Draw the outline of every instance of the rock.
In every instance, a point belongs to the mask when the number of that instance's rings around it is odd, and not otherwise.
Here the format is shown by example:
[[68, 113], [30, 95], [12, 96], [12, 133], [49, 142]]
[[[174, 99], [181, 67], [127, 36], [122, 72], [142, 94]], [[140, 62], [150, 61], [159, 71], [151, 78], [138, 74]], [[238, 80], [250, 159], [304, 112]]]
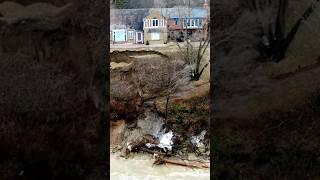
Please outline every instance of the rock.
[[183, 153], [187, 153], [188, 152], [188, 148], [186, 147], [185, 147], [181, 149], [182, 154]]
[[205, 155], [210, 156], [210, 151], [208, 150], [205, 154]]
[[199, 153], [204, 154], [206, 151], [206, 147], [203, 145], [199, 146], [198, 149]]
[[127, 125], [128, 130], [129, 129], [132, 129], [137, 127], [137, 122], [133, 122]]
[[129, 156], [129, 152], [127, 148], [123, 148], [120, 154], [120, 157], [123, 157], [127, 159]]

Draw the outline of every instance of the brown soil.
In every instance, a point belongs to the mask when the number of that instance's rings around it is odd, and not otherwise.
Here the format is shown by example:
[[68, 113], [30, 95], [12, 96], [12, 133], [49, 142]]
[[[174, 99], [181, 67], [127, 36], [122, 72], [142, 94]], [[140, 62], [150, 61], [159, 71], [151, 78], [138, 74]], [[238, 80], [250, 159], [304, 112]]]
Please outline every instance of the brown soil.
[[[114, 51], [111, 55], [111, 57], [116, 59], [112, 61], [117, 63], [111, 71], [111, 89], [116, 88], [120, 84], [125, 82], [128, 84], [119, 89], [128, 92], [121, 95], [114, 90], [111, 91], [111, 99], [116, 103], [111, 105], [111, 113], [116, 115], [115, 116], [114, 120], [117, 125], [117, 120], [123, 118], [126, 122], [125, 131], [115, 135], [111, 139], [121, 136], [124, 142], [122, 144], [126, 145], [126, 141], [137, 139], [146, 136], [140, 132], [147, 132], [146, 129], [150, 129], [150, 122], [146, 123], [135, 124], [138, 119], [144, 119], [147, 112], [149, 111], [155, 113], [157, 117], [154, 119], [163, 119], [165, 111], [165, 98], [157, 91], [152, 90], [147, 87], [140, 87], [138, 82], [135, 82], [135, 71], [131, 68], [139, 64], [143, 61], [157, 64], [158, 61], [162, 61], [172, 54], [164, 55], [158, 52], [142, 51], [130, 51], [118, 52]], [[192, 82], [193, 86], [185, 92], [178, 96], [172, 95], [169, 104], [169, 110], [167, 126], [174, 131], [176, 136], [174, 152], [180, 151], [179, 154], [185, 154], [188, 152], [194, 152], [195, 148], [190, 141], [191, 136], [200, 134], [202, 130], [208, 130], [209, 118], [209, 104], [208, 99], [209, 89], [209, 85], [208, 81], [201, 80], [197, 82]], [[208, 148], [209, 133], [207, 133], [205, 143]], [[117, 66], [123, 62], [131, 64], [127, 66]], [[125, 87], [135, 87], [128, 91], [124, 90]], [[144, 91], [142, 97], [138, 96], [139, 91]], [[132, 99], [126, 101], [130, 96]], [[130, 106], [126, 105], [130, 103], [132, 104]], [[110, 131], [116, 131], [114, 128]], [[185, 130], [189, 128], [189, 132]], [[135, 116], [129, 116], [129, 114], [133, 115]], [[120, 98], [115, 98], [119, 96]]]
[[111, 121], [110, 130], [110, 145], [120, 145], [122, 140], [124, 139], [120, 137], [120, 136], [126, 127], [126, 124], [124, 120], [119, 120], [115, 121]]
[[123, 62], [130, 63], [132, 58], [132, 56], [136, 56], [143, 55], [141, 56], [150, 55], [157, 55], [164, 58], [168, 58], [168, 56], [157, 51], [134, 51], [127, 50], [123, 51], [113, 51], [111, 54], [110, 52], [111, 62], [114, 62], [118, 63]]

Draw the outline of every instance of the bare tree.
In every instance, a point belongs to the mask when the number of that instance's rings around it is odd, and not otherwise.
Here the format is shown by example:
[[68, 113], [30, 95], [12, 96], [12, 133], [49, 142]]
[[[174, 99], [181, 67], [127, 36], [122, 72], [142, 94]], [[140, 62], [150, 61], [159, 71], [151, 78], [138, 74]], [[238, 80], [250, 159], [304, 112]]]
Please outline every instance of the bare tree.
[[[178, 7], [179, 18], [180, 20], [181, 34], [183, 34], [184, 43], [181, 44], [177, 42], [177, 46], [178, 46], [180, 51], [183, 56], [183, 59], [190, 65], [191, 69], [190, 73], [191, 79], [196, 81], [199, 80], [202, 74], [205, 69], [209, 64], [209, 61], [204, 63], [203, 60], [204, 55], [209, 46], [210, 42], [209, 33], [209, 17], [207, 17], [207, 22], [202, 22], [202, 27], [198, 29], [200, 30], [201, 34], [198, 34], [200, 40], [199, 45], [194, 46], [191, 42], [191, 38], [188, 29], [188, 19], [192, 18], [191, 15], [191, 2], [190, 0], [187, 1], [183, 1], [185, 7], [186, 7], [187, 11], [183, 11], [183, 13]], [[207, 32], [207, 36], [203, 35]]]
[[181, 94], [186, 89], [190, 88], [190, 78], [189, 73], [190, 69], [188, 65], [186, 65], [183, 61], [166, 59], [162, 60], [155, 59], [154, 61], [136, 63], [135, 70], [138, 71], [137, 76], [141, 85], [144, 90], [144, 92], [149, 91], [158, 92], [161, 96], [165, 97], [165, 119], [167, 123], [168, 110], [170, 98], [174, 95], [178, 96], [180, 92]]
[[204, 39], [206, 40], [201, 40], [199, 46], [197, 47], [191, 44], [190, 40], [187, 40], [185, 44], [182, 47], [178, 42], [177, 44], [179, 48], [184, 60], [190, 65], [191, 69], [190, 71], [191, 75], [191, 79], [196, 81], [199, 80], [202, 74], [205, 69], [209, 64], [209, 62], [206, 62], [203, 64], [204, 55], [210, 43], [209, 38]]
[[254, 14], [254, 15], [261, 26], [262, 32], [261, 38], [262, 38], [263, 53], [272, 61], [278, 62], [282, 60], [285, 56], [286, 51], [294, 38], [300, 27], [302, 22], [308, 19], [313, 12], [316, 6], [317, 0], [312, 3], [296, 21], [296, 22], [286, 35], [287, 14], [288, 4], [288, 0], [280, 0], [276, 1], [264, 0], [246, 0], [245, 4], [250, 12]]

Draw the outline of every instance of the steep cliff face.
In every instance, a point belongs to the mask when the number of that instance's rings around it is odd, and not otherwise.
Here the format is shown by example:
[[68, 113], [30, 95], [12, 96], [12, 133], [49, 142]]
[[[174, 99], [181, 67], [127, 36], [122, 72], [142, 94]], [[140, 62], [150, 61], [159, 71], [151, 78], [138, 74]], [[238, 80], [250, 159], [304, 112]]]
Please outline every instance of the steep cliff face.
[[[19, 176], [28, 179], [58, 179], [64, 177], [79, 179], [91, 178], [96, 179], [102, 177], [105, 170], [104, 148], [106, 141], [104, 134], [106, 119], [100, 114], [108, 108], [102, 103], [106, 101], [107, 81], [106, 72], [107, 66], [105, 48], [105, 42], [108, 42], [104, 32], [107, 25], [107, 8], [104, 1], [16, 1], [0, 3], [0, 57], [1, 81], [0, 90], [1, 94], [0, 103], [1, 130], [0, 137], [2, 143], [0, 170], [2, 179], [15, 179]], [[82, 162], [86, 162], [85, 166]]]
[[[172, 94], [168, 108], [168, 118], [165, 124], [166, 102], [163, 90], [156, 85], [160, 83], [152, 79], [162, 80], [157, 77], [150, 78], [147, 74], [156, 76], [161, 74], [161, 72], [168, 72], [163, 69], [168, 68], [164, 63], [171, 54], [163, 54], [157, 51], [114, 51], [111, 55], [111, 80], [110, 84], [111, 106], [111, 131], [112, 132], [110, 139], [113, 146], [120, 145], [120, 149], [126, 151], [128, 144], [131, 144], [138, 149], [148, 143], [154, 143], [153, 140], [161, 142], [160, 138], [166, 134], [164, 128], [173, 135], [172, 152], [182, 156], [187, 156], [187, 153], [196, 152], [208, 158], [209, 152], [209, 138], [210, 132], [208, 132], [209, 116], [209, 104], [208, 100], [209, 90], [209, 82], [197, 82], [183, 93], [179, 92]], [[201, 133], [204, 135], [200, 139], [201, 143], [195, 144], [192, 138], [200, 137]]]

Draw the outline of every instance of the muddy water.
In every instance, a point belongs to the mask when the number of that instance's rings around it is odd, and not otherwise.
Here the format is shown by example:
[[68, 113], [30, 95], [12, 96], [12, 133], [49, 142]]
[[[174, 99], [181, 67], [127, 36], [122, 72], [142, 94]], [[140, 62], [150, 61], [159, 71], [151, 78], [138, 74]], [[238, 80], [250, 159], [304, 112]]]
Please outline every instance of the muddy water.
[[195, 180], [193, 179], [202, 180], [210, 180], [210, 174], [209, 169], [195, 169], [172, 165], [167, 165], [151, 166], [154, 161], [152, 155], [146, 154], [135, 154], [133, 158], [125, 159], [121, 157], [117, 154], [110, 154], [110, 179], [113, 180]]

